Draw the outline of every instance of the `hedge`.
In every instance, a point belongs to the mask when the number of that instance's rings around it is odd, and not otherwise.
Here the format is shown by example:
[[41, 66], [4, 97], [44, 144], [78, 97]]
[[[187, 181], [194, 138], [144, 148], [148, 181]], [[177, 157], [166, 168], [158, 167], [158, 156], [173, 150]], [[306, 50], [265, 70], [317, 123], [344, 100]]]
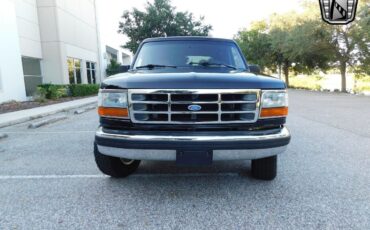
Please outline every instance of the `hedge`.
[[65, 85], [60, 85], [46, 84], [42, 84], [44, 85], [39, 85], [37, 89], [39, 95], [42, 96], [43, 96], [48, 99], [58, 99], [60, 98], [69, 96], [68, 93], [68, 87]]
[[93, 95], [97, 94], [99, 90], [99, 85], [97, 84], [76, 84], [62, 85], [46, 84], [42, 84], [44, 85], [39, 85], [37, 88], [36, 96], [39, 98], [54, 99], [58, 99], [64, 97], [77, 97]]
[[71, 84], [73, 85], [69, 85], [70, 95], [73, 97], [86, 96], [91, 95], [98, 94], [99, 90], [99, 85], [95, 84]]

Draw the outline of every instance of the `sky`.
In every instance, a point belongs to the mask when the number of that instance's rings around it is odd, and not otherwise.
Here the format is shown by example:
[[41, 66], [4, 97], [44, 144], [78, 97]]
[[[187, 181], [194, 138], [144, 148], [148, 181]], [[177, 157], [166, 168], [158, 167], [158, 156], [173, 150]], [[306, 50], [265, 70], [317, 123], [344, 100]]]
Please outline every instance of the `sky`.
[[[263, 19], [274, 13], [281, 13], [300, 10], [300, 4], [301, 0], [172, 0], [172, 4], [179, 11], [187, 11], [192, 12], [196, 17], [205, 16], [204, 22], [213, 26], [213, 30], [210, 34], [214, 37], [227, 38], [232, 38], [240, 29], [248, 27], [252, 21]], [[97, 6], [98, 18], [100, 26], [100, 32], [102, 41], [110, 46], [117, 47], [124, 44], [127, 39], [126, 37], [117, 33], [118, 28], [118, 24], [124, 10], [130, 10], [134, 7], [140, 9], [144, 9], [145, 5], [148, 0], [97, 0]], [[148, 1], [153, 3], [153, 0]]]

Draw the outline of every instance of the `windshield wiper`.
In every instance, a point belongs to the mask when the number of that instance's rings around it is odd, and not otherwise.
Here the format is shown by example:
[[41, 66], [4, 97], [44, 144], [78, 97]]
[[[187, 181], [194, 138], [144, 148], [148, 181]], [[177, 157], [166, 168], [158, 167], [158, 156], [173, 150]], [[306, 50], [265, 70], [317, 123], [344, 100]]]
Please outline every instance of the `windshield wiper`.
[[166, 65], [152, 64], [149, 64], [145, 65], [136, 67], [136, 69], [143, 69], [148, 68], [146, 69], [162, 68], [177, 68], [177, 66]]
[[204, 62], [190, 62], [189, 65], [198, 65], [206, 67], [213, 66], [218, 66], [230, 68], [235, 70], [239, 69], [236, 67], [231, 65], [220, 63]]

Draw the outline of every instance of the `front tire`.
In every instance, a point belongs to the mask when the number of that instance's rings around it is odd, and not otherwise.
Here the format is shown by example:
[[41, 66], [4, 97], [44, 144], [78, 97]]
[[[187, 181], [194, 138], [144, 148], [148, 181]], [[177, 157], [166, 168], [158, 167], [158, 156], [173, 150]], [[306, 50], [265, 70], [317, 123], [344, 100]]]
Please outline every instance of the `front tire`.
[[132, 160], [115, 157], [113, 157], [102, 154], [99, 152], [96, 144], [94, 144], [94, 150], [95, 160], [97, 165], [101, 172], [112, 177], [119, 178], [121, 178], [126, 177], [135, 172], [138, 167], [140, 163], [140, 160]]
[[252, 160], [252, 176], [257, 179], [264, 180], [272, 180], [276, 177], [277, 173], [277, 156], [271, 156], [273, 157], [269, 157], [260, 159]]

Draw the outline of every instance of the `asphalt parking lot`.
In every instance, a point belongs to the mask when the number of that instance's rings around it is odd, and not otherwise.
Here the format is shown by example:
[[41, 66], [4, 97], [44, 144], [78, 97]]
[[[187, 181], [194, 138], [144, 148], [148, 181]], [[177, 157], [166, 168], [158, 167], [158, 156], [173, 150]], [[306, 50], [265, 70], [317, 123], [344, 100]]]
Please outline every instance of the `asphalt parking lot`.
[[94, 110], [76, 116], [69, 112], [67, 119], [36, 129], [27, 129], [27, 123], [0, 129], [0, 133], [8, 133], [8, 138], [0, 139], [0, 229], [266, 229], [322, 229], [370, 229], [370, 97], [300, 91], [290, 91], [290, 115], [288, 119], [288, 126], [292, 134], [292, 141], [287, 150], [279, 159], [278, 177], [273, 181], [269, 182], [255, 180], [250, 175], [250, 162], [221, 162], [210, 167], [198, 168], [177, 168], [173, 163], [159, 162], [143, 162], [136, 173], [127, 179], [113, 179], [103, 176], [96, 167], [93, 156], [94, 131], [98, 125], [98, 118]]

